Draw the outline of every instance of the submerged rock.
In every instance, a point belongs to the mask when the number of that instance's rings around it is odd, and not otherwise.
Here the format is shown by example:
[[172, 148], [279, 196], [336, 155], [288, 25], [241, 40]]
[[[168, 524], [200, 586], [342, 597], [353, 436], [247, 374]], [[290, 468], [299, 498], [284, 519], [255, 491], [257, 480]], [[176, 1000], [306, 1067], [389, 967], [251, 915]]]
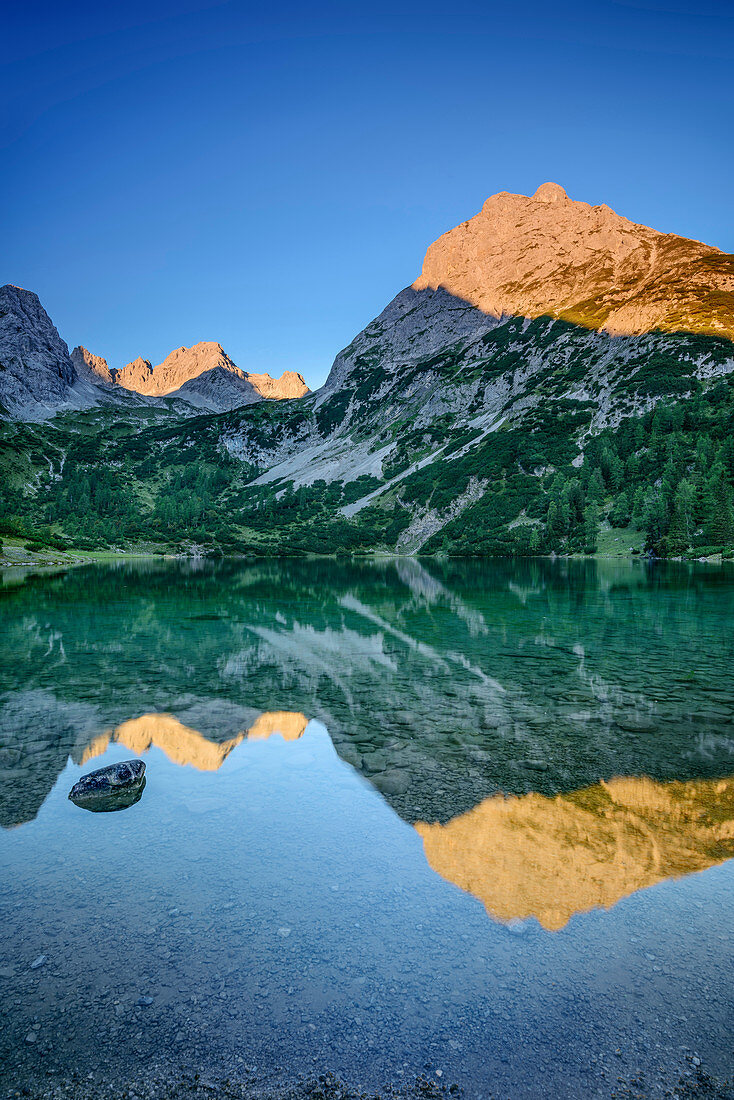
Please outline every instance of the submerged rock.
[[136, 803], [142, 795], [145, 785], [145, 763], [138, 759], [121, 762], [99, 769], [84, 776], [73, 786], [69, 794], [69, 799], [77, 805], [93, 812], [109, 812], [124, 809]]

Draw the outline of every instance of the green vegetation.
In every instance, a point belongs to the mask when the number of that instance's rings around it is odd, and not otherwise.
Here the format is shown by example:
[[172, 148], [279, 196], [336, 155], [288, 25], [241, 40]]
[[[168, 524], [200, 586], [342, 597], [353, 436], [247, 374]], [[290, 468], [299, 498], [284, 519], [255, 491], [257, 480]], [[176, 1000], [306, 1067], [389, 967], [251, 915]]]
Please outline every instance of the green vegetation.
[[[582, 466], [557, 463], [559, 450], [548, 445], [553, 435], [538, 442], [538, 460], [544, 452], [552, 469], [522, 484], [518, 476], [494, 478], [479, 501], [432, 539], [425, 549], [434, 552], [473, 554], [594, 553], [597, 547], [601, 528], [616, 529], [634, 537], [632, 549], [643, 549], [659, 557], [734, 555], [734, 381], [728, 378], [702, 394], [678, 403], [663, 403], [641, 416], [624, 418], [619, 425], [586, 439]], [[520, 503], [525, 513], [512, 528], [506, 520]]]
[[[510, 319], [468, 344], [460, 342], [390, 375], [375, 353], [358, 357], [351, 384], [321, 402], [268, 402], [218, 415], [162, 419], [144, 408], [132, 415], [106, 410], [67, 414], [41, 425], [0, 422], [0, 537], [37, 552], [159, 552], [260, 555], [345, 554], [393, 551], [406, 530], [427, 516], [434, 532], [421, 552], [451, 555], [516, 555], [645, 552], [660, 556], [734, 556], [734, 384], [731, 376], [706, 377], [733, 357], [731, 342], [712, 336], [658, 333], [614, 341], [615, 357], [609, 358], [610, 341], [566, 321]], [[364, 475], [348, 482], [319, 480], [303, 485], [263, 477], [279, 447], [290, 455], [303, 444], [321, 445], [327, 439], [383, 453], [381, 478]], [[594, 425], [600, 406], [617, 410], [610, 426], [598, 431]], [[347, 519], [342, 510], [377, 490], [370, 502]], [[470, 503], [454, 517], [451, 510], [462, 495]], [[486, 415], [488, 408], [498, 409], [494, 425]], [[432, 401], [431, 417], [418, 415]]]

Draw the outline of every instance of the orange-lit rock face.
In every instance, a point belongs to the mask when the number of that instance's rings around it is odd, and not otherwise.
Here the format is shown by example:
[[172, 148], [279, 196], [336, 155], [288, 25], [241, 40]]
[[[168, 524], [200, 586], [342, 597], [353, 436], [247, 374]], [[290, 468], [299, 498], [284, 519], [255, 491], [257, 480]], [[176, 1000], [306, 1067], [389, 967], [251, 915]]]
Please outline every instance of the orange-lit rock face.
[[734, 257], [702, 244], [630, 222], [607, 207], [572, 201], [558, 184], [545, 183], [530, 197], [502, 192], [489, 198], [476, 216], [444, 234], [427, 251], [421, 275], [413, 285], [416, 290], [442, 287], [492, 316], [513, 315], [532, 317], [548, 315], [614, 334], [639, 334], [655, 329], [709, 332], [734, 338]]
[[301, 374], [293, 371], [284, 371], [280, 377], [275, 379], [268, 374], [247, 374], [248, 381], [263, 398], [279, 400], [296, 398], [301, 397], [310, 392]]
[[236, 366], [218, 342], [201, 342], [189, 348], [183, 347], [176, 349], [161, 363], [154, 367], [146, 360], [139, 358], [116, 373], [114, 381], [122, 387], [147, 396], [163, 396], [173, 394], [186, 383], [210, 371], [218, 369], [223, 370], [251, 386], [254, 392], [264, 398], [279, 399], [299, 397], [309, 392], [308, 388], [300, 374], [290, 371], [284, 372], [280, 379], [273, 379], [269, 374], [248, 374]]
[[184, 725], [171, 715], [163, 713], [147, 714], [121, 724], [111, 734], [103, 734], [95, 738], [83, 752], [80, 763], [84, 764], [105, 752], [111, 743], [123, 744], [138, 756], [154, 747], [159, 748], [176, 764], [194, 766], [197, 770], [213, 771], [218, 769], [233, 749], [245, 739], [263, 739], [278, 732], [287, 740], [297, 739], [304, 733], [308, 720], [303, 714], [292, 712], [264, 712], [249, 730], [223, 742], [211, 741], [198, 731]]
[[428, 863], [443, 877], [480, 899], [490, 915], [502, 921], [535, 917], [546, 929], [560, 930], [574, 914], [599, 907], [608, 908], [632, 892], [667, 879], [702, 870], [734, 856], [734, 779], [662, 783], [643, 778], [622, 778], [550, 799], [535, 793], [520, 797], [493, 796], [446, 825], [418, 823], [415, 827], [422, 838]]
[[114, 384], [114, 379], [104, 358], [94, 355], [82, 346], [78, 346], [73, 349], [70, 356], [79, 377], [96, 382], [102, 382], [110, 385]]
[[264, 740], [275, 734], [279, 734], [287, 741], [297, 740], [303, 735], [308, 721], [303, 714], [296, 712], [265, 712], [260, 716], [249, 730], [247, 736], [249, 740]]
[[246, 376], [227, 356], [220, 344], [212, 342], [202, 342], [189, 348], [182, 347], [175, 350], [162, 362], [153, 369], [148, 361], [140, 358], [129, 364], [116, 374], [116, 382], [123, 387], [149, 396], [161, 396], [169, 394], [180, 388], [186, 382], [208, 371], [219, 367], [232, 373], [244, 381]]

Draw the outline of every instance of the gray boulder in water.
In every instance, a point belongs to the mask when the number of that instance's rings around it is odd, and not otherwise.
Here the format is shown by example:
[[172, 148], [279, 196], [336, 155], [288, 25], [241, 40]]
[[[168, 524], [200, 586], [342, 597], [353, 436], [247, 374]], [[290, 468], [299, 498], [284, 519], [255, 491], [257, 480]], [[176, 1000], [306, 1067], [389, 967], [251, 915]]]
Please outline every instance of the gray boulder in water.
[[136, 803], [142, 795], [145, 784], [145, 763], [138, 758], [113, 764], [85, 775], [72, 788], [68, 797], [76, 805], [94, 812], [109, 812], [124, 809]]

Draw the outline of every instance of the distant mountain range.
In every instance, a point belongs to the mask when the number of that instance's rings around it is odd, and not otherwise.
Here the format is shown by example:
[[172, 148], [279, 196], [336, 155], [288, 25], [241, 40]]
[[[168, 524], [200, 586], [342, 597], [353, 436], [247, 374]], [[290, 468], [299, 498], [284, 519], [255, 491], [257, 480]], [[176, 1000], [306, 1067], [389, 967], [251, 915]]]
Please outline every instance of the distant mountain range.
[[196, 411], [223, 411], [263, 400], [299, 397], [309, 392], [301, 374], [285, 371], [279, 380], [267, 374], [250, 374], [237, 367], [218, 343], [202, 342], [190, 348], [180, 347], [154, 368], [148, 360], [139, 358], [118, 370], [110, 369], [106, 360], [81, 346], [75, 347], [71, 354], [34, 293], [11, 285], [0, 288], [0, 403], [14, 419], [41, 420], [65, 409], [82, 410], [116, 402], [119, 398], [129, 406], [123, 391], [151, 398], [172, 397], [178, 403], [172, 407], [184, 415]]
[[[428, 249], [420, 276], [337, 355], [323, 389], [309, 395], [300, 376], [289, 371], [278, 381], [240, 371], [217, 343], [179, 349], [155, 368], [142, 358], [116, 372], [82, 347], [69, 354], [34, 294], [6, 286], [0, 293], [0, 400], [12, 418], [41, 421], [60, 411], [28, 446], [28, 477], [44, 479], [31, 455], [51, 444], [67, 477], [79, 467], [63, 463], [78, 450], [60, 437], [65, 410], [85, 410], [99, 430], [93, 447], [87, 434], [80, 463], [91, 474], [95, 463], [129, 468], [130, 530], [154, 540], [270, 553], [368, 549], [483, 554], [593, 551], [600, 533], [663, 554], [734, 549], [734, 448], [728, 414], [734, 407], [734, 257], [707, 245], [631, 223], [608, 208], [571, 200], [558, 184], [546, 183], [531, 197], [501, 193], [488, 199], [478, 214], [442, 236]], [[184, 466], [195, 459], [216, 469], [216, 492], [199, 494], [200, 507], [175, 494]], [[149, 481], [153, 454], [159, 475], [151, 505]], [[197, 420], [195, 433], [188, 423], [193, 410], [219, 414]], [[262, 397], [301, 397], [299, 401], [262, 402]], [[48, 486], [49, 501], [63, 491], [55, 481]], [[166, 416], [166, 429], [149, 422], [157, 414]], [[15, 473], [14, 491], [23, 493], [23, 475]]]

